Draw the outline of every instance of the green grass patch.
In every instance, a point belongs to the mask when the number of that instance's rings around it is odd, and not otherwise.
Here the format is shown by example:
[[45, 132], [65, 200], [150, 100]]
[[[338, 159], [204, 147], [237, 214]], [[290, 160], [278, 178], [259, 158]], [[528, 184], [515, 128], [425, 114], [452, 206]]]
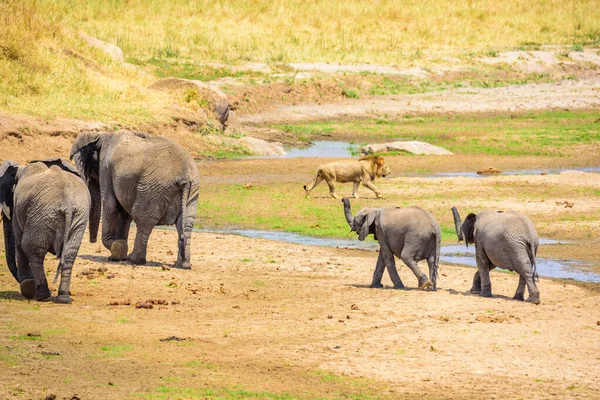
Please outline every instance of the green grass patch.
[[100, 351], [99, 355], [107, 357], [122, 357], [125, 353], [133, 350], [133, 346], [129, 345], [104, 345], [100, 347]]
[[[329, 140], [380, 141], [401, 139], [422, 141], [443, 147], [457, 154], [476, 154], [526, 156], [568, 156], [581, 145], [595, 145], [600, 143], [600, 111], [555, 111], [517, 115], [479, 116], [457, 116], [407, 117], [394, 120], [371, 119], [336, 122], [304, 123], [273, 126], [294, 133], [316, 136], [326, 132]], [[386, 155], [406, 155], [402, 151]]]

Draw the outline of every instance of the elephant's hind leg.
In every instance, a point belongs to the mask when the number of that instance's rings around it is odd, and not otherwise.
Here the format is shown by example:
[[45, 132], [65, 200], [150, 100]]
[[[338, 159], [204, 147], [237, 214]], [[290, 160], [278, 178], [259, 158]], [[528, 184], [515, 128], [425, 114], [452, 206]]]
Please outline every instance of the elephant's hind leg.
[[432, 282], [428, 279], [426, 275], [421, 269], [418, 265], [418, 263], [415, 259], [410, 256], [402, 255], [401, 259], [411, 270], [418, 280], [418, 289], [425, 289], [430, 286], [431, 286]]
[[71, 297], [70, 286], [72, 274], [72, 269], [78, 253], [85, 231], [86, 224], [82, 223], [71, 232], [68, 242], [64, 244], [61, 256], [61, 262], [59, 266], [61, 276], [59, 285], [57, 301], [58, 303], [69, 304], [71, 303]]
[[538, 304], [540, 303], [540, 293], [534, 280], [533, 281], [533, 276], [531, 272], [529, 272], [525, 277], [526, 284], [528, 288], [529, 296], [527, 300], [526, 301], [531, 303]]
[[33, 276], [34, 284], [34, 294], [33, 299], [40, 301], [44, 301], [49, 299], [51, 295], [48, 285], [46, 277], [44, 271], [43, 263], [44, 259], [44, 255], [37, 254], [30, 256], [30, 264]]
[[137, 224], [137, 231], [135, 239], [133, 251], [131, 253], [128, 257], [129, 262], [133, 264], [142, 265], [146, 263], [147, 246], [149, 239], [151, 233], [155, 225], [147, 224]]
[[526, 286], [526, 281], [524, 277], [520, 275], [519, 279], [519, 283], [515, 294], [513, 298], [515, 300], [525, 301], [524, 300], [524, 294]]
[[437, 291], [437, 283], [438, 267], [436, 264], [436, 255], [434, 254], [427, 258], [427, 260], [429, 271], [429, 275], [432, 285], [432, 289], [433, 291]]

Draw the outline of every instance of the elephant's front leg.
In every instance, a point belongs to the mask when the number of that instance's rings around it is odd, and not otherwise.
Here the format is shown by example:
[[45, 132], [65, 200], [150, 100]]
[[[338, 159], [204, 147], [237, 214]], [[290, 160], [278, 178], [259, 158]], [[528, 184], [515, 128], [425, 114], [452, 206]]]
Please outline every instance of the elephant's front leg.
[[104, 246], [111, 251], [110, 261], [121, 261], [127, 258], [127, 242], [122, 240], [118, 240], [116, 234], [122, 210], [116, 198], [112, 192], [108, 193], [105, 193], [102, 206], [102, 241]]
[[491, 263], [482, 247], [476, 245], [476, 260], [478, 268], [478, 272], [480, 277], [480, 290], [479, 295], [483, 297], [492, 297], [491, 283], [490, 276]]

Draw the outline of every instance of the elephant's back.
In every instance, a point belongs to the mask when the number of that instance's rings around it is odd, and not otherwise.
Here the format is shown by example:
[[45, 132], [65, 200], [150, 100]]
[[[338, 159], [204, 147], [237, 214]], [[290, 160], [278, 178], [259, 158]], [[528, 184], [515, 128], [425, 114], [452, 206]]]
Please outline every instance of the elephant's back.
[[439, 225], [433, 215], [428, 211], [418, 206], [410, 206], [402, 208], [392, 207], [382, 209], [380, 217], [383, 225], [387, 226], [396, 231], [400, 230], [406, 234], [430, 237], [432, 235], [440, 232]]
[[42, 224], [54, 230], [59, 229], [64, 225], [64, 213], [70, 213], [77, 220], [87, 221], [90, 205], [90, 196], [86, 185], [79, 177], [69, 172], [65, 172], [56, 165], [40, 173], [28, 176], [19, 182], [15, 190], [15, 211], [22, 227], [27, 220], [31, 224]]
[[533, 240], [536, 245], [538, 242], [538, 236], [532, 221], [525, 215], [516, 211], [510, 210], [505, 211], [499, 210], [485, 210], [478, 214], [475, 226], [477, 236], [480, 238], [485, 236], [492, 240], [503, 240], [505, 239], [526, 241]]
[[140, 137], [132, 133], [124, 133], [110, 154], [110, 163], [114, 173], [123, 176], [131, 175], [141, 177], [148, 176], [160, 183], [186, 180], [191, 181], [199, 181], [199, 176], [197, 167], [193, 159], [181, 145], [167, 138], [155, 136]]

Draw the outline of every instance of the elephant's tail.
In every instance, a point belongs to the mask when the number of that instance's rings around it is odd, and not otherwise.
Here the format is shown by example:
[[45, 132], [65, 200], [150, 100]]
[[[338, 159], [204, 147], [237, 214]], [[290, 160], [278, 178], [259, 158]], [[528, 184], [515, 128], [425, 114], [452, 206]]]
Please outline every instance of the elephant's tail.
[[437, 285], [438, 269], [441, 250], [441, 230], [438, 229], [436, 232], [436, 248], [435, 259], [433, 269], [433, 273], [432, 282], [434, 286], [434, 290], [438, 289], [437, 288]]
[[530, 242], [528, 247], [527, 249], [529, 258], [532, 265], [532, 278], [534, 282], [539, 281], [539, 277], [537, 272], [537, 268], [535, 258], [535, 254], [536, 254], [533, 242]]
[[56, 284], [59, 276], [62, 270], [65, 260], [65, 253], [66, 253], [65, 249], [67, 245], [71, 228], [73, 216], [73, 210], [68, 210], [68, 209], [64, 211], [65, 217], [65, 222], [64, 229], [63, 240], [59, 256], [60, 260], [59, 264], [57, 268], [56, 274], [53, 280], [53, 284]]

